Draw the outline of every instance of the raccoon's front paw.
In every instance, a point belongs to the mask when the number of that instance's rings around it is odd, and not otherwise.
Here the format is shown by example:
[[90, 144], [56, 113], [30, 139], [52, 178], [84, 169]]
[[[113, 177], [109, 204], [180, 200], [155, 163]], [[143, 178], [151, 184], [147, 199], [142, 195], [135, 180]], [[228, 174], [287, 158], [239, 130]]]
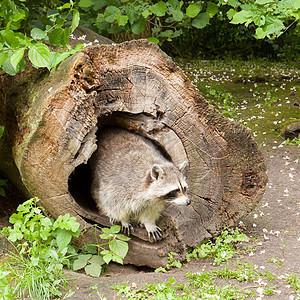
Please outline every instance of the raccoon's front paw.
[[152, 242], [156, 242], [162, 239], [162, 231], [160, 227], [159, 229], [159, 227], [155, 225], [149, 226], [146, 225], [146, 228], [148, 232], [149, 241]]
[[121, 222], [122, 226], [122, 232], [127, 235], [130, 236], [131, 232], [133, 232], [134, 231], [133, 226], [129, 223], [125, 222]]

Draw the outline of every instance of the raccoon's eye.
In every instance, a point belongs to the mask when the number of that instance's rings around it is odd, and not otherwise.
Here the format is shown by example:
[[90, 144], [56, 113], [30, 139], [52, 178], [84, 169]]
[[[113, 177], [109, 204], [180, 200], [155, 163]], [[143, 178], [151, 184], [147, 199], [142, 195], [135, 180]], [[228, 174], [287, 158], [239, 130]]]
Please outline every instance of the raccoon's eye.
[[183, 193], [186, 193], [187, 189], [187, 187], [184, 187], [183, 189]]
[[166, 195], [165, 194], [165, 198], [169, 199], [172, 198], [176, 198], [180, 192], [180, 191], [181, 190], [178, 189], [174, 190], [170, 192]]

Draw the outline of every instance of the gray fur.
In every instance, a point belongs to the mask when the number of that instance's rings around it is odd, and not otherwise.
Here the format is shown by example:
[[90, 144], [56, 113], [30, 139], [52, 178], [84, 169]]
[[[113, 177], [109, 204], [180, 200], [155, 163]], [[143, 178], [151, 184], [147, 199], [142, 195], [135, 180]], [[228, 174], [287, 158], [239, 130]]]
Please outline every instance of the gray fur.
[[[155, 225], [164, 207], [166, 201], [180, 205], [188, 205], [190, 202], [186, 195], [187, 184], [183, 175], [175, 165], [164, 157], [151, 141], [143, 137], [120, 128], [104, 128], [98, 136], [98, 148], [91, 159], [92, 180], [91, 193], [98, 206], [112, 221], [121, 222], [123, 229], [129, 234], [132, 227], [130, 222], [133, 221], [143, 224], [148, 232], [150, 241], [152, 237], [155, 241], [161, 238], [161, 229]], [[177, 196], [169, 199], [165, 196], [172, 191], [180, 189]], [[180, 165], [181, 170], [186, 167], [186, 162]]]

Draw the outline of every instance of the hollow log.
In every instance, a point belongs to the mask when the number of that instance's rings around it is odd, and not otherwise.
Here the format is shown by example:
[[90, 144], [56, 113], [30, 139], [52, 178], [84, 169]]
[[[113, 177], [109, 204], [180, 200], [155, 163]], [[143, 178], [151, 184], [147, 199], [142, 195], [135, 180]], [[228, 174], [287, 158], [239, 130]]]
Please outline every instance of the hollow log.
[[[145, 40], [136, 40], [119, 44], [106, 44], [90, 46], [62, 62], [56, 70], [49, 72], [29, 68], [26, 72], [13, 77], [1, 75], [1, 100], [0, 124], [5, 126], [5, 133], [0, 142], [0, 170], [28, 195], [38, 196], [42, 204], [54, 218], [67, 213], [76, 217], [82, 228], [95, 222], [103, 226], [110, 226], [109, 219], [98, 210], [90, 193], [90, 171], [88, 161], [97, 148], [97, 132], [108, 126], [121, 127], [144, 136], [159, 146], [176, 165], [188, 160], [187, 182], [191, 205], [183, 207], [168, 205], [157, 223], [163, 231], [163, 239], [156, 243], [150, 243], [145, 229], [136, 227], [129, 243], [129, 253], [125, 259], [126, 263], [156, 267], [166, 265], [169, 251], [177, 253], [177, 259], [183, 260], [188, 248], [216, 235], [226, 226], [230, 226], [254, 208], [263, 195], [267, 179], [263, 157], [256, 143], [246, 128], [225, 118], [208, 103], [186, 76], [158, 46]], [[95, 241], [95, 232], [91, 228], [78, 241], [79, 245]]]

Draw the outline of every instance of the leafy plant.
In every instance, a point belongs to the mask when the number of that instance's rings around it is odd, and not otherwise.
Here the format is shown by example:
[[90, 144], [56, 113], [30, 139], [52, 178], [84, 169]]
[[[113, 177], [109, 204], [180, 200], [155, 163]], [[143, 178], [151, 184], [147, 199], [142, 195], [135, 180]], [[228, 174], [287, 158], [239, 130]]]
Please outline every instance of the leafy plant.
[[13, 299], [12, 289], [8, 281], [8, 277], [10, 273], [7, 271], [3, 271], [5, 270], [0, 269], [0, 298], [4, 300], [13, 300], [14, 298]]
[[292, 286], [295, 292], [299, 297], [300, 295], [300, 280], [296, 277], [298, 276], [290, 274], [289, 276], [285, 277], [285, 281]]
[[279, 36], [289, 29], [299, 18], [300, 0], [292, 0], [288, 1], [284, 0], [279, 1], [271, 0], [266, 0], [246, 1], [240, 2], [236, 0], [231, 0], [227, 1], [223, 0], [223, 4], [232, 6], [233, 7], [227, 11], [227, 16], [232, 24], [244, 24], [247, 28], [252, 23], [254, 23], [256, 27], [255, 37], [258, 39], [262, 39], [266, 37], [270, 38], [274, 38]]
[[9, 273], [8, 277], [12, 284], [13, 295], [23, 298], [25, 295], [29, 295], [31, 299], [50, 299], [55, 296], [62, 296], [61, 288], [66, 286], [67, 281], [62, 270], [64, 265], [69, 265], [69, 256], [76, 252], [74, 246], [71, 246], [71, 241], [73, 237], [79, 236], [80, 230], [75, 218], [68, 215], [60, 216], [55, 222], [43, 215], [42, 208], [37, 206], [38, 198], [32, 198], [21, 205], [17, 208], [17, 212], [10, 217], [10, 222], [14, 227], [5, 227], [0, 233], [6, 235], [8, 240], [12, 243], [15, 251], [9, 254], [9, 259], [4, 261], [4, 267]]
[[171, 253], [168, 253], [168, 259], [169, 263], [167, 264], [165, 268], [164, 267], [160, 267], [156, 269], [155, 268], [155, 272], [158, 272], [167, 273], [167, 270], [171, 270], [173, 267], [180, 268], [182, 267], [182, 263], [179, 261], [174, 260], [177, 254], [173, 252], [169, 252]]
[[[31, 4], [19, 1], [7, 0], [2, 3], [0, 9], [0, 66], [2, 70], [10, 75], [14, 75], [24, 70], [26, 65], [25, 56], [27, 54], [29, 60], [35, 68], [46, 68], [50, 69], [55, 67], [64, 59], [80, 50], [83, 46], [79, 45], [74, 49], [68, 48], [68, 39], [70, 34], [75, 30], [79, 23], [79, 12], [73, 8], [74, 4], [72, 0], [68, 3], [56, 7], [56, 10], [50, 11], [38, 20], [30, 20], [31, 11], [29, 9]], [[68, 50], [61, 53], [52, 51], [47, 44], [48, 43], [54, 46], [59, 46]], [[68, 19], [71, 13], [73, 16], [70, 26], [64, 26], [69, 24]], [[31, 28], [27, 24], [36, 23]], [[35, 9], [34, 4], [32, 8]]]
[[235, 255], [236, 251], [234, 245], [239, 242], [248, 242], [248, 238], [245, 234], [241, 233], [237, 230], [229, 229], [225, 229], [221, 234], [221, 235], [216, 238], [215, 242], [209, 241], [200, 245], [201, 246], [196, 246], [188, 251], [186, 255], [186, 258], [189, 263], [192, 259], [203, 258], [209, 258], [214, 257], [214, 264], [220, 265], [219, 264], [230, 259]]
[[[72, 269], [76, 271], [84, 268], [86, 274], [91, 276], [98, 277], [104, 271], [107, 264], [112, 261], [122, 264], [125, 257], [128, 251], [128, 246], [127, 242], [130, 238], [119, 233], [121, 231], [121, 227], [119, 225], [115, 225], [110, 228], [102, 228], [103, 234], [100, 234], [100, 238], [103, 240], [109, 240], [105, 243], [99, 244], [100, 243], [94, 244], [90, 243], [85, 245], [82, 250], [82, 253], [77, 256], [72, 265]], [[108, 246], [109, 249], [104, 248]]]
[[[18, 206], [17, 212], [12, 215], [9, 220], [14, 226], [2, 228], [1, 235], [5, 235], [12, 244], [14, 251], [9, 254], [7, 259], [3, 261], [0, 273], [0, 295], [9, 295], [10, 291], [15, 296], [23, 298], [28, 295], [32, 299], [52, 299], [53, 297], [62, 295], [61, 288], [66, 289], [67, 280], [64, 275], [63, 268], [65, 266], [74, 270], [84, 269], [87, 275], [98, 276], [105, 270], [105, 266], [112, 260], [121, 264], [128, 251], [128, 246], [126, 242], [129, 238], [119, 233], [121, 228], [117, 225], [111, 227], [102, 229], [103, 233], [100, 237], [109, 241], [103, 244], [89, 244], [85, 245], [80, 253], [77, 253], [77, 248], [72, 243], [74, 238], [80, 235], [81, 231], [75, 217], [71, 217], [67, 214], [63, 216], [59, 216], [56, 221], [44, 216], [42, 207], [37, 206], [38, 198], [33, 198]], [[104, 249], [106, 245], [110, 249]]]
[[285, 146], [286, 145], [297, 145], [299, 148], [300, 144], [300, 138], [295, 138], [291, 140], [288, 138], [284, 141]]

